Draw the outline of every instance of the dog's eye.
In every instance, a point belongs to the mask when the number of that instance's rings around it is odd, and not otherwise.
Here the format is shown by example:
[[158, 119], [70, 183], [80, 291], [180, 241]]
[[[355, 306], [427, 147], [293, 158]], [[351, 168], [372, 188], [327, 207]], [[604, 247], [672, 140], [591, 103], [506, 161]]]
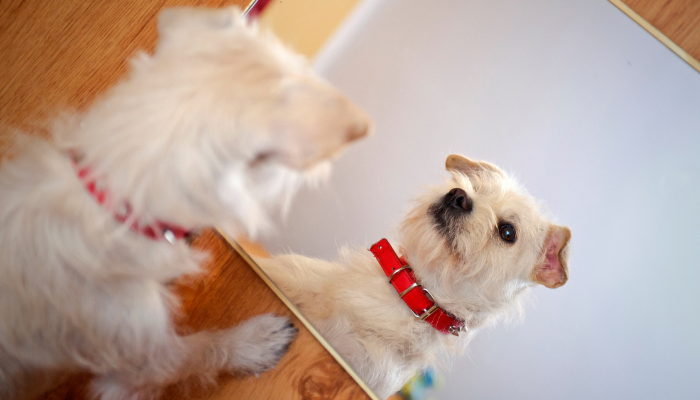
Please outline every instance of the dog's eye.
[[501, 224], [498, 228], [499, 233], [502, 239], [507, 242], [514, 242], [516, 238], [516, 231], [514, 227], [510, 224]]

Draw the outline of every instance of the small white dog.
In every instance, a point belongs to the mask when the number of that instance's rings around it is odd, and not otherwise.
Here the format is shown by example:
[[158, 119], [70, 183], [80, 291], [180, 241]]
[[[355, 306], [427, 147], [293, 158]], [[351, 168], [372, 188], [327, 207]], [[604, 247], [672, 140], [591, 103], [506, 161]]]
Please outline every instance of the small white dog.
[[91, 388], [104, 399], [140, 398], [157, 392], [160, 387], [195, 374], [211, 380], [221, 370], [259, 373], [275, 365], [297, 332], [288, 319], [265, 314], [228, 330], [177, 336], [170, 315], [177, 302], [165, 284], [185, 274], [196, 273], [203, 258], [180, 239], [204, 227], [217, 226], [233, 237], [243, 232], [254, 234], [269, 227], [269, 215], [285, 202], [311, 169], [316, 171], [349, 142], [367, 135], [370, 121], [365, 113], [313, 74], [303, 58], [289, 51], [271, 36], [259, 33], [237, 10], [180, 8], [163, 10], [158, 19], [159, 41], [153, 55], [142, 54], [133, 61], [131, 72], [82, 115], [69, 118], [54, 129], [54, 142], [26, 140], [15, 157], [3, 161], [0, 174], [0, 399], [14, 398], [41, 385], [35, 379], [59, 371], [85, 370], [97, 375]]
[[537, 283], [553, 289], [567, 282], [569, 229], [549, 223], [539, 212], [537, 204], [516, 182], [495, 166], [484, 162], [475, 162], [458, 155], [450, 155], [445, 163], [453, 178], [444, 184], [432, 188], [420, 198], [401, 224], [399, 244], [403, 257], [399, 259], [385, 239], [377, 243], [368, 251], [342, 251], [340, 261], [332, 263], [295, 255], [283, 255], [256, 261], [379, 397], [386, 398], [395, 392], [411, 377], [427, 366], [436, 364], [449, 353], [461, 353], [477, 330], [493, 323], [513, 310], [519, 310], [523, 291]]

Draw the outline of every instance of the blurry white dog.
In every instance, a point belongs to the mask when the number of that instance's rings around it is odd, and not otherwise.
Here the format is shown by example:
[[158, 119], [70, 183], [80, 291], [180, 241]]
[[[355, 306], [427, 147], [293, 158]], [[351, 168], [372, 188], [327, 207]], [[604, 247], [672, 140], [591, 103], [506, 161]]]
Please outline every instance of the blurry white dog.
[[445, 163], [452, 176], [445, 184], [433, 187], [417, 201], [400, 226], [399, 244], [403, 257], [399, 260], [385, 239], [377, 243], [368, 251], [342, 251], [340, 261], [333, 263], [291, 254], [256, 260], [263, 269], [380, 398], [387, 398], [424, 367], [438, 363], [449, 353], [459, 354], [478, 330], [495, 322], [510, 312], [519, 310], [523, 292], [538, 283], [550, 288], [559, 287], [567, 281], [569, 229], [549, 223], [541, 214], [536, 202], [511, 178], [495, 166], [484, 162], [475, 162], [458, 155], [450, 155]]
[[367, 134], [370, 122], [365, 113], [313, 74], [304, 59], [286, 49], [273, 37], [258, 32], [236, 9], [177, 8], [164, 10], [158, 18], [159, 41], [153, 55], [142, 54], [133, 61], [131, 72], [84, 113], [68, 119], [54, 128], [54, 142], [27, 140], [15, 157], [3, 161], [0, 176], [0, 399], [12, 398], [37, 387], [38, 371], [87, 370], [97, 375], [92, 390], [105, 399], [139, 398], [156, 392], [159, 387], [194, 374], [211, 380], [221, 370], [259, 373], [275, 365], [297, 332], [287, 318], [265, 315], [228, 330], [179, 337], [174, 331], [170, 313], [175, 300], [165, 284], [179, 276], [197, 272], [203, 256], [190, 249], [183, 239], [189, 233], [214, 225], [233, 237], [243, 232], [254, 234], [269, 227], [269, 214], [283, 204], [308, 173], [323, 167], [344, 145]]

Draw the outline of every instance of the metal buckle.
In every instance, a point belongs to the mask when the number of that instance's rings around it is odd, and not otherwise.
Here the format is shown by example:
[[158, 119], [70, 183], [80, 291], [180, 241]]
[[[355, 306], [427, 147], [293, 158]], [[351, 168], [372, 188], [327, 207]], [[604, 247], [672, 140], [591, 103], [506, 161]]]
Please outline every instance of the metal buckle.
[[411, 311], [415, 317], [421, 319], [419, 320], [424, 320], [427, 318], [439, 308], [436, 301], [434, 299], [431, 294], [426, 288], [422, 287], [421, 288], [426, 294], [429, 299], [429, 300], [433, 302], [433, 305], [429, 308], [428, 309], [424, 309], [422, 314], [420, 315], [416, 314], [411, 308]]
[[402, 292], [400, 294], [400, 298], [402, 298], [413, 289], [419, 286], [418, 283], [414, 283], [411, 285]]
[[415, 317], [421, 319], [419, 320], [424, 320], [434, 313], [439, 307], [435, 303], [428, 309], [424, 309], [422, 314], [420, 315], [417, 314], [411, 310]]
[[405, 265], [407, 266], [403, 266], [395, 271], [388, 277], [390, 283], [391, 281], [396, 274], [407, 269], [411, 269], [410, 265]]

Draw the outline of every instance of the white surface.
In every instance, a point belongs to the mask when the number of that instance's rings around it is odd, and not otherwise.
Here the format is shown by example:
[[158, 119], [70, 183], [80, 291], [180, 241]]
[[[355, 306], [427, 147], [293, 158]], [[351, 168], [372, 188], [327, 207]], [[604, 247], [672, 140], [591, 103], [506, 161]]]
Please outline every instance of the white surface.
[[612, 5], [604, 1], [544, 0], [463, 0], [443, 1], [371, 0], [363, 4], [316, 61], [318, 69], [375, 117], [377, 135], [351, 149], [338, 161], [329, 184], [319, 191], [302, 193], [295, 202], [286, 225], [267, 246], [274, 252], [291, 251], [333, 259], [338, 245], [355, 244], [366, 246], [389, 235], [421, 184], [442, 180], [444, 158], [451, 152], [488, 160], [516, 173], [532, 194], [546, 202], [558, 222], [569, 225], [573, 232], [570, 283], [558, 290], [536, 288], [524, 322], [511, 328], [502, 326], [482, 333], [471, 345], [471, 356], [457, 360], [438, 399], [700, 399], [700, 107], [700, 75]]

